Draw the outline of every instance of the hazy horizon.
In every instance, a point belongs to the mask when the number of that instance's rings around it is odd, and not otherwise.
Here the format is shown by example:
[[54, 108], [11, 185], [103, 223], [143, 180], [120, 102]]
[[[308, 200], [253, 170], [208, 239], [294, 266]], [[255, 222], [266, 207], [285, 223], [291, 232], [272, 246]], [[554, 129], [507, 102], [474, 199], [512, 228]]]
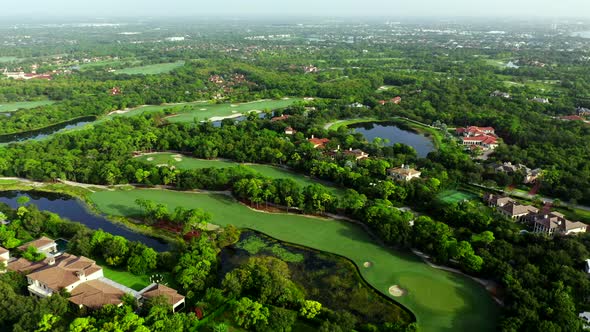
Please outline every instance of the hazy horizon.
[[[470, 0], [449, 0], [445, 1], [435, 0], [326, 0], [322, 1], [302, 0], [295, 1], [251, 0], [246, 2], [242, 0], [195, 1], [187, 0], [169, 0], [165, 2], [152, 0], [106, 0], [89, 2], [78, 0], [22, 0], [8, 2], [2, 6], [0, 17], [18, 19], [18, 15], [34, 15], [49, 18], [61, 17], [66, 18], [78, 17], [82, 18], [137, 17], [173, 17], [206, 16], [299, 16], [386, 17], [390, 19], [412, 17], [465, 17], [548, 18], [590, 18], [590, 1], [582, 0], [505, 0], [486, 1]], [[40, 17], [27, 17], [32, 20]]]

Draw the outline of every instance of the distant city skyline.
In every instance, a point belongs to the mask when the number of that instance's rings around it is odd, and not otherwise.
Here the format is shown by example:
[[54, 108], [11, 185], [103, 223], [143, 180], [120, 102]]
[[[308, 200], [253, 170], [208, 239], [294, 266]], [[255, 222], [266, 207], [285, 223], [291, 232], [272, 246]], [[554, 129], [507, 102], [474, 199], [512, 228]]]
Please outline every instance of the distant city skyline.
[[182, 0], [157, 1], [153, 0], [103, 0], [99, 1], [77, 0], [24, 0], [14, 1], [10, 0], [2, 4], [0, 17], [14, 17], [14, 15], [32, 15], [44, 17], [123, 17], [144, 16], [162, 17], [185, 16], [250, 16], [254, 15], [269, 16], [350, 16], [354, 17], [371, 16], [388, 17], [392, 19], [407, 17], [507, 17], [530, 18], [538, 17], [551, 18], [590, 18], [590, 0], [485, 0], [364, 0], [305, 0], [289, 1], [267, 0], [218, 0], [214, 1]]

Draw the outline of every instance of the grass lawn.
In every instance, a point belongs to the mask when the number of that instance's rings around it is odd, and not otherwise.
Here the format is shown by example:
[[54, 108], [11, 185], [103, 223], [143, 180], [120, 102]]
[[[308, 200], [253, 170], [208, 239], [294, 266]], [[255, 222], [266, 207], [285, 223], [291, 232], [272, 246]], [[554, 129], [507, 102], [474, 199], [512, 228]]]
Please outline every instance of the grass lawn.
[[40, 106], [52, 104], [54, 103], [54, 101], [44, 100], [40, 101], [36, 101], [20, 102], [6, 103], [4, 104], [0, 103], [0, 112], [12, 112], [16, 111], [20, 109], [31, 109]]
[[0, 185], [10, 185], [15, 184], [20, 182], [18, 180], [10, 179], [0, 179]]
[[[240, 165], [253, 170], [267, 177], [275, 179], [278, 178], [288, 178], [292, 179], [302, 186], [306, 186], [312, 184], [320, 182], [301, 174], [277, 167], [269, 165], [255, 164], [241, 164], [236, 162], [223, 160], [208, 160], [184, 157], [180, 158], [180, 162], [174, 158], [175, 154], [169, 153], [157, 153], [138, 157], [140, 160], [157, 165], [173, 165], [181, 169], [221, 168], [235, 167]], [[334, 187], [326, 186], [331, 192], [339, 196], [343, 195], [344, 190]]]
[[10, 56], [3, 56], [5, 57], [0, 56], [0, 63], [3, 63], [14, 62], [18, 60], [19, 60], [19, 58]]
[[446, 203], [450, 204], [459, 202], [465, 200], [471, 200], [477, 197], [473, 194], [467, 192], [455, 190], [446, 190], [438, 194], [438, 199], [443, 202]]
[[[136, 214], [140, 212], [134, 201], [138, 198], [154, 200], [167, 205], [171, 209], [180, 206], [187, 208], [202, 208], [211, 213], [213, 223], [224, 226], [230, 224], [243, 228], [249, 228], [263, 232], [277, 239], [348, 257], [358, 266], [364, 278], [379, 291], [389, 297], [388, 288], [393, 285], [399, 285], [408, 291], [408, 295], [395, 299], [408, 308], [416, 315], [421, 331], [494, 331], [499, 310], [483, 287], [471, 280], [456, 274], [432, 268], [413, 255], [387, 249], [375, 243], [361, 227], [352, 223], [294, 215], [261, 213], [251, 210], [226, 195], [200, 194], [159, 190], [136, 190], [129, 191], [107, 191], [90, 194], [90, 199], [100, 211], [109, 215], [124, 216]], [[364, 268], [363, 263], [368, 261], [374, 264], [369, 268]]]
[[149, 75], [167, 73], [177, 68], [181, 67], [185, 64], [184, 60], [171, 63], [165, 63], [149, 65], [136, 67], [131, 67], [118, 70], [114, 73], [120, 74], [139, 75], [137, 74]]
[[102, 266], [104, 275], [105, 277], [123, 285], [138, 291], [146, 287], [151, 284], [150, 280], [148, 275], [143, 275], [141, 276], [135, 275], [127, 271], [117, 269], [110, 267], [103, 262], [99, 263]]
[[237, 104], [211, 104], [207, 103], [193, 106], [195, 107], [187, 111], [184, 111], [178, 115], [168, 118], [168, 121], [173, 123], [201, 121], [217, 117], [225, 117], [240, 114], [244, 114], [253, 111], [263, 111], [267, 109], [272, 110], [284, 108], [289, 106], [298, 101], [302, 101], [302, 98], [289, 98], [291, 99], [271, 100], [263, 100]]

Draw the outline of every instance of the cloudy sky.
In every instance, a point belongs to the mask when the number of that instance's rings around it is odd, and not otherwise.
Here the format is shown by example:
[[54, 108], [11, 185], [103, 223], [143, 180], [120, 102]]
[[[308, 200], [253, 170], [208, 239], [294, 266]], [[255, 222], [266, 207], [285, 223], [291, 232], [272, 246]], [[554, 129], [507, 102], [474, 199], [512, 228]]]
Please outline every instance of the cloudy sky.
[[101, 16], [168, 16], [211, 15], [261, 15], [358, 16], [403, 17], [441, 16], [452, 17], [464, 16], [557, 17], [583, 17], [590, 18], [590, 0], [163, 0], [1, 0], [0, 17], [17, 15], [70, 16], [96, 17]]

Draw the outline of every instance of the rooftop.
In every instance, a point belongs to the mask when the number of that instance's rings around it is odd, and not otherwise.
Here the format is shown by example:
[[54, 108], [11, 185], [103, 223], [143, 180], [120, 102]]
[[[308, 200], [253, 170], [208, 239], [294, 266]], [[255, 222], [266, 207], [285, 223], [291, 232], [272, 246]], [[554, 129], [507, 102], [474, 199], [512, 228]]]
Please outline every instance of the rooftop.
[[79, 257], [69, 254], [65, 254], [55, 259], [55, 263], [47, 266], [27, 275], [27, 277], [33, 280], [37, 280], [48, 286], [50, 289], [57, 290], [70, 286], [80, 280], [80, 275], [88, 276], [103, 269], [100, 266], [96, 265], [94, 261], [83, 256]]
[[180, 295], [176, 290], [161, 284], [152, 284], [142, 291], [142, 296], [149, 299], [158, 296], [163, 296], [167, 299], [169, 304], [173, 306], [184, 299], [184, 296]]
[[70, 301], [78, 305], [82, 305], [92, 309], [98, 309], [105, 305], [110, 304], [118, 305], [122, 303], [121, 298], [126, 293], [121, 290], [99, 280], [92, 280], [83, 283], [73, 289], [71, 293]]

